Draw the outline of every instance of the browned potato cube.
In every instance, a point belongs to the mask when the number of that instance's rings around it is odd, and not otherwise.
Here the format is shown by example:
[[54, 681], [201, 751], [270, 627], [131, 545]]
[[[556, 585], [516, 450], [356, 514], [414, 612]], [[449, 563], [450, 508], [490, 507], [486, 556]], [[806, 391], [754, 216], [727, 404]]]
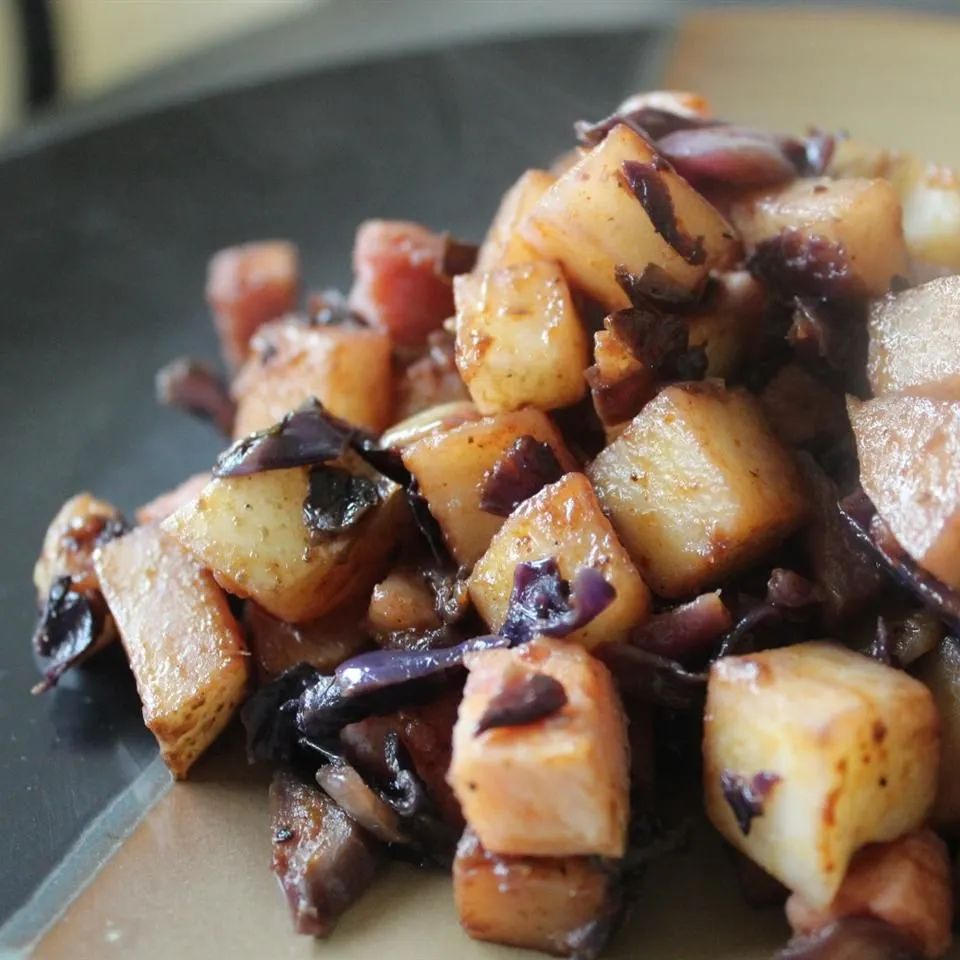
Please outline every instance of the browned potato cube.
[[493, 467], [516, 440], [527, 435], [550, 445], [565, 470], [575, 469], [575, 464], [565, 447], [559, 433], [546, 415], [537, 409], [529, 408], [488, 418], [426, 437], [403, 449], [403, 462], [415, 477], [433, 515], [439, 523], [452, 554], [460, 564], [472, 565], [483, 555], [496, 531], [502, 526], [505, 518], [480, 510], [480, 489], [485, 473]]
[[561, 576], [572, 581], [578, 569], [589, 566], [599, 571], [616, 590], [616, 597], [607, 609], [586, 626], [568, 636], [567, 641], [580, 643], [587, 648], [619, 639], [631, 628], [648, 618], [650, 604], [649, 591], [603, 513], [588, 479], [582, 473], [570, 473], [520, 505], [506, 521], [474, 568], [470, 581], [470, 595], [477, 610], [493, 630], [498, 630], [504, 622], [513, 585], [514, 571], [519, 563], [553, 557], [557, 561]]
[[[538, 201], [521, 225], [522, 238], [544, 259], [559, 261], [572, 284], [582, 288], [611, 311], [631, 305], [615, 276], [618, 266], [639, 275], [651, 264], [661, 267], [677, 283], [691, 290], [700, 287], [710, 269], [727, 267], [736, 260], [739, 246], [729, 225], [715, 208], [669, 167], [653, 169], [659, 162], [647, 140], [624, 125], [617, 125], [606, 138], [557, 180]], [[700, 238], [703, 253], [684, 256], [660, 232], [664, 224], [655, 224], [625, 179], [624, 164], [640, 164], [668, 190], [678, 226], [693, 242]]]
[[[594, 854], [619, 858], [624, 854], [629, 807], [628, 756], [625, 720], [619, 697], [607, 668], [577, 644], [540, 638], [517, 648], [489, 650], [467, 656], [469, 674], [454, 731], [453, 756], [448, 776], [467, 821], [487, 849], [500, 854], [561, 857]], [[567, 703], [557, 711], [532, 722], [490, 729], [478, 734], [478, 725], [493, 700], [513, 683], [521, 683], [536, 674], [545, 674], [562, 684]]]
[[434, 594], [423, 575], [409, 567], [397, 567], [374, 587], [366, 613], [367, 623], [374, 634], [386, 634], [411, 630], [423, 631], [440, 627], [440, 621], [437, 614]]
[[953, 905], [950, 857], [945, 843], [930, 830], [921, 830], [888, 843], [868, 845], [856, 854], [833, 901], [826, 907], [814, 907], [796, 893], [786, 903], [787, 918], [796, 934], [810, 934], [844, 918], [872, 916], [886, 922], [920, 948], [923, 956], [935, 959], [943, 956], [950, 948]]
[[480, 420], [482, 416], [471, 401], [465, 400], [441, 404], [421, 411], [391, 426], [381, 437], [381, 445], [400, 450], [432, 434], [445, 432], [463, 424]]
[[939, 722], [932, 696], [923, 684], [901, 671], [838, 645], [817, 641], [716, 661], [710, 671], [703, 740], [705, 798], [709, 817], [725, 838], [814, 907], [826, 907], [837, 893], [852, 854], [866, 843], [890, 841], [923, 824], [934, 800], [939, 760]]
[[298, 251], [294, 245], [285, 241], [262, 241], [223, 249], [210, 259], [205, 293], [211, 310], [224, 357], [230, 367], [237, 368], [248, 356], [251, 337], [261, 325], [294, 310], [298, 302], [300, 281]]
[[912, 558], [949, 586], [960, 589], [960, 402], [909, 396], [890, 395], [862, 403], [849, 398], [848, 409], [859, 456], [862, 486], [899, 543]]
[[871, 306], [868, 325], [869, 335], [868, 375], [874, 395], [903, 391], [960, 400], [960, 275], [937, 279], [876, 301]]
[[960, 827], [960, 642], [953, 638], [946, 638], [937, 648], [919, 659], [916, 664], [915, 674], [931, 691], [939, 714], [941, 727], [941, 760], [936, 801], [932, 814], [932, 821], [953, 831]]
[[612, 908], [616, 895], [614, 874], [597, 859], [588, 857], [547, 858], [498, 856], [486, 851], [469, 828], [459, 843], [453, 866], [454, 896], [461, 924], [471, 938], [565, 956], [576, 952], [578, 931], [601, 918]]
[[155, 527], [140, 527], [102, 547], [94, 560], [104, 596], [117, 625], [143, 706], [144, 722], [158, 740], [162, 757], [176, 779], [184, 778], [192, 765], [220, 733], [246, 695], [250, 674], [250, 662], [240, 628], [230, 611], [226, 596], [211, 576], [178, 543]]
[[804, 238], [822, 238], [842, 248], [851, 271], [853, 280], [867, 296], [879, 296], [888, 292], [893, 277], [906, 275], [908, 268], [901, 218], [901, 206], [895, 190], [888, 181], [881, 179], [857, 179], [803, 178], [784, 186], [759, 193], [732, 206], [731, 219], [749, 250], [789, 229], [797, 229]]
[[239, 477], [213, 479], [195, 499], [163, 522], [162, 526], [211, 570], [219, 583], [231, 593], [251, 599], [279, 619], [294, 623], [309, 622], [368, 592], [389, 563], [391, 551], [409, 519], [401, 489], [381, 478], [376, 479], [381, 503], [348, 530], [315, 542], [304, 522], [303, 507], [309, 484], [307, 468], [292, 468]]
[[291, 624], [277, 619], [253, 602], [247, 602], [244, 611], [244, 620], [251, 654], [261, 680], [268, 680], [301, 663], [309, 663], [322, 673], [331, 673], [340, 663], [371, 645], [363, 624], [366, 603], [362, 600], [358, 603], [352, 603], [315, 620], [301, 624]]
[[731, 271], [717, 274], [702, 305], [685, 317], [689, 326], [689, 346], [703, 346], [707, 359], [706, 376], [725, 379], [739, 372], [755, 347], [758, 336], [762, 331], [767, 300], [762, 286], [746, 271]]
[[234, 381], [232, 392], [238, 404], [233, 435], [238, 438], [271, 426], [310, 397], [315, 397], [333, 414], [351, 423], [378, 433], [390, 422], [394, 403], [391, 341], [385, 332], [357, 326], [314, 326], [298, 320], [288, 319], [265, 327], [253, 340], [253, 354]]
[[513, 410], [529, 405], [546, 410], [572, 405], [585, 394], [584, 372], [590, 360], [587, 335], [576, 312], [563, 274], [556, 264], [538, 261], [522, 263], [485, 273], [456, 276], [454, 283], [456, 310], [456, 364], [477, 408], [484, 414]]
[[455, 339], [453, 333], [440, 329], [429, 334], [427, 351], [409, 363], [400, 375], [397, 383], [395, 416], [397, 420], [405, 420], [433, 407], [451, 404], [457, 402], [469, 402], [469, 394], [456, 366], [455, 357]]
[[556, 176], [544, 170], [531, 169], [526, 171], [504, 195], [479, 252], [476, 267], [476, 271], [483, 272], [536, 259], [537, 255], [524, 240], [519, 232], [519, 225], [528, 212], [556, 180]]
[[793, 460], [765, 422], [756, 400], [743, 390], [728, 390], [714, 382], [670, 386], [650, 402], [615, 441], [600, 453], [587, 471], [602, 505], [649, 587], [666, 598], [688, 596], [718, 582], [768, 551], [802, 523], [808, 510], [805, 493]]

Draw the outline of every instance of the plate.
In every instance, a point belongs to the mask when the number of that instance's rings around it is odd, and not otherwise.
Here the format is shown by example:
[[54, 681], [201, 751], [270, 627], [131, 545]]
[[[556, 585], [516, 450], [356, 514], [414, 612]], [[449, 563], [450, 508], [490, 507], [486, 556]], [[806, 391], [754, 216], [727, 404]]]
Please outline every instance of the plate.
[[[69, 678], [45, 698], [28, 696], [35, 672], [28, 642], [33, 620], [30, 568], [47, 521], [65, 497], [87, 488], [129, 509], [210, 463], [220, 444], [206, 429], [153, 406], [151, 377], [158, 366], [183, 352], [214, 357], [215, 345], [202, 299], [205, 262], [212, 249], [246, 239], [288, 236], [300, 245], [309, 286], [347, 285], [353, 229], [366, 216], [409, 218], [478, 239], [502, 191], [524, 167], [542, 164], [569, 144], [572, 119], [599, 116], [633, 90], [662, 83], [704, 90], [729, 117], [795, 130], [812, 121], [960, 164], [960, 128], [946, 123], [960, 94], [955, 63], [960, 31], [955, 21], [896, 15], [737, 10], [694, 15], [675, 28], [546, 37], [470, 45], [283, 77], [64, 137], [53, 135], [0, 158], [0, 288], [3, 292], [0, 448], [7, 466], [5, 550], [0, 560], [5, 642], [0, 668], [0, 859], [0, 945], [46, 958], [104, 957], [112, 950], [159, 958], [209, 955], [369, 957], [389, 950], [394, 957], [501, 957], [513, 952], [471, 943], [458, 932], [447, 880], [397, 869], [345, 919], [328, 946], [294, 936], [266, 865], [269, 857], [263, 778], [237, 760], [236, 741], [219, 744], [189, 783], [169, 790], [151, 738], [142, 728], [131, 678], [117, 654]], [[630, 922], [610, 955], [715, 960], [766, 956], [786, 935], [781, 915], [743, 909], [720, 845], [704, 830], [691, 850], [651, 870]], [[73, 899], [64, 916], [36, 943], [37, 933]]]

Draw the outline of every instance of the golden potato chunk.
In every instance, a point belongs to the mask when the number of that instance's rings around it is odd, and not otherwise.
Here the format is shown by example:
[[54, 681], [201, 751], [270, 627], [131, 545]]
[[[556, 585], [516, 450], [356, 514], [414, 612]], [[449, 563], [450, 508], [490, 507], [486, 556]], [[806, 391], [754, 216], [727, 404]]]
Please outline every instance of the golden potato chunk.
[[[621, 123], [561, 177], [544, 194], [520, 226], [522, 237], [543, 259], [559, 261], [572, 284], [582, 288], [611, 311], [631, 305], [615, 276], [618, 266], [639, 275], [651, 264], [661, 267], [677, 283], [691, 290], [700, 287], [710, 269], [730, 266], [737, 258], [739, 246], [729, 225], [719, 213], [681, 177], [660, 162], [647, 140]], [[655, 224], [627, 181], [624, 164], [642, 164], [670, 194], [677, 228], [693, 241], [699, 241], [700, 254], [686, 257], [660, 232], [664, 224]]]
[[869, 334], [868, 375], [874, 395], [903, 391], [960, 400], [960, 275], [937, 279], [876, 301], [871, 306], [868, 325]]
[[537, 259], [537, 255], [524, 240], [519, 232], [519, 225], [528, 212], [556, 180], [556, 176], [544, 170], [532, 169], [526, 171], [504, 195], [478, 254], [476, 268], [477, 272], [486, 272], [498, 268]]
[[218, 736], [246, 695], [250, 676], [250, 662], [240, 627], [229, 609], [226, 595], [207, 571], [174, 540], [153, 527], [141, 527], [103, 546], [96, 555], [95, 565], [105, 599], [116, 622], [142, 702], [144, 722], [157, 739], [163, 759], [175, 777], [182, 780], [192, 765]]
[[212, 571], [218, 582], [231, 593], [251, 599], [279, 619], [296, 624], [316, 619], [370, 590], [389, 562], [391, 551], [407, 521], [408, 511], [400, 488], [381, 478], [376, 479], [381, 502], [351, 528], [315, 542], [303, 519], [303, 505], [309, 489], [308, 468], [294, 468], [238, 477], [214, 478], [195, 499], [165, 520], [161, 526]]
[[960, 589], [960, 403], [923, 397], [891, 395], [862, 403], [849, 398], [848, 410], [856, 442], [863, 488], [903, 549], [916, 561], [949, 586]]
[[514, 410], [528, 405], [547, 410], [574, 404], [586, 391], [584, 372], [589, 362], [588, 338], [573, 305], [566, 281], [558, 265], [539, 261], [516, 264], [486, 273], [461, 275], [453, 280], [456, 309], [456, 363], [473, 401], [483, 414]]
[[400, 450], [431, 434], [444, 432], [468, 422], [474, 422], [483, 418], [472, 402], [464, 400], [440, 404], [420, 411], [391, 426], [381, 437], [380, 442], [382, 446]]
[[[618, 694], [607, 668], [578, 645], [539, 638], [518, 648], [481, 651], [466, 658], [469, 674], [454, 731], [453, 756], [448, 776], [466, 819], [486, 849], [499, 854], [560, 857], [595, 854], [619, 858], [624, 853], [629, 810], [626, 724]], [[494, 699], [508, 686], [543, 673], [562, 684], [567, 703], [558, 711], [530, 723], [488, 729], [478, 735], [478, 725]]]
[[868, 845], [854, 856], [838, 892], [827, 907], [813, 907], [798, 894], [793, 894], [786, 903], [787, 917], [795, 933], [802, 935], [812, 933], [845, 917], [873, 916], [888, 923], [918, 946], [926, 958], [941, 958], [950, 947], [953, 906], [950, 857], [945, 843], [930, 830], [922, 830], [889, 843]]
[[937, 707], [941, 724], [941, 760], [936, 800], [932, 814], [933, 822], [953, 830], [960, 826], [960, 642], [953, 638], [945, 638], [937, 648], [919, 659], [916, 664], [915, 675], [930, 689]]
[[742, 390], [728, 390], [715, 382], [674, 385], [661, 392], [593, 462], [587, 471], [605, 511], [646, 582], [655, 593], [668, 597], [688, 596], [720, 581], [739, 568], [763, 555], [802, 523], [808, 508], [800, 477], [789, 454], [768, 428], [755, 399]]
[[574, 469], [576, 465], [566, 450], [559, 433], [546, 415], [538, 410], [530, 408], [487, 418], [426, 437], [404, 448], [402, 454], [404, 463], [415, 477], [433, 515], [437, 519], [452, 554], [460, 564], [472, 565], [483, 555], [496, 531], [503, 525], [504, 518], [482, 510], [480, 506], [481, 486], [486, 472], [493, 468], [514, 442], [525, 435], [549, 444], [565, 470]]
[[462, 926], [471, 938], [565, 956], [574, 952], [577, 944], [576, 934], [589, 924], [600, 919], [610, 911], [616, 896], [614, 873], [597, 859], [589, 857], [548, 858], [499, 856], [486, 851], [469, 827], [458, 846], [453, 866], [454, 897]]
[[512, 589], [515, 568], [520, 563], [553, 557], [557, 562], [561, 576], [570, 581], [581, 567], [593, 567], [616, 589], [615, 599], [598, 617], [566, 638], [568, 642], [577, 642], [588, 648], [622, 638], [624, 633], [647, 618], [650, 607], [649, 591], [603, 513], [588, 479], [582, 473], [569, 473], [520, 505], [496, 534], [487, 551], [475, 566], [469, 582], [470, 595], [476, 608], [492, 630], [499, 630], [505, 618]]
[[901, 205], [892, 184], [883, 179], [851, 179], [805, 178], [796, 180], [785, 186], [758, 193], [732, 206], [731, 219], [749, 250], [787, 230], [796, 230], [804, 238], [821, 238], [841, 247], [852, 274], [851, 279], [867, 296], [879, 296], [887, 293], [895, 276], [905, 276], [909, 270], [901, 220]]
[[852, 854], [866, 843], [890, 841], [923, 824], [934, 800], [939, 759], [939, 722], [932, 696], [923, 684], [904, 673], [848, 649], [824, 642], [813, 642], [718, 661], [711, 667], [704, 725], [704, 787], [708, 816], [726, 839], [814, 907], [829, 905], [839, 888]]
[[289, 318], [259, 330], [252, 343], [253, 353], [234, 381], [232, 392], [237, 403], [233, 436], [240, 438], [271, 426], [310, 397], [315, 397], [334, 415], [373, 432], [379, 432], [390, 422], [394, 402], [391, 340], [386, 332], [357, 326], [318, 326]]

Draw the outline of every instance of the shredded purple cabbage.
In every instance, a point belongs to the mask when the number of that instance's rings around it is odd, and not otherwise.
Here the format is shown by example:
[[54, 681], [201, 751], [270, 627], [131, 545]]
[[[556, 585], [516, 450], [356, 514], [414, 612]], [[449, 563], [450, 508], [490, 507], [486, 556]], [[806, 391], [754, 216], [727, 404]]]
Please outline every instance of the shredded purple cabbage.
[[441, 276], [450, 278], [470, 272], [475, 266], [480, 249], [474, 244], [460, 241], [447, 233], [442, 236], [443, 244], [443, 251], [439, 263], [439, 272]]
[[885, 921], [871, 916], [850, 916], [841, 919], [809, 935], [795, 937], [784, 949], [778, 952], [774, 960], [921, 960], [923, 953], [912, 939]]
[[672, 279], [659, 265], [650, 263], [646, 266], [641, 274], [635, 274], [622, 265], [615, 266], [615, 279], [635, 307], [659, 312], [682, 311], [695, 305], [699, 297]]
[[530, 724], [555, 714], [567, 704], [567, 696], [563, 685], [553, 677], [542, 673], [531, 673], [516, 679], [508, 678], [506, 684], [489, 702], [475, 729], [475, 735], [479, 736], [488, 730]]
[[514, 442], [485, 474], [480, 486], [480, 509], [498, 516], [507, 517], [523, 502], [536, 494], [544, 487], [560, 479], [564, 472], [550, 444], [538, 441], [530, 435], [524, 435]]
[[650, 141], [656, 141], [677, 131], [697, 129], [701, 127], [716, 125], [717, 121], [684, 115], [652, 107], [643, 107], [635, 110], [618, 111], [598, 122], [577, 121], [574, 125], [575, 132], [578, 139], [584, 146], [592, 147], [603, 141], [616, 126], [623, 124]]
[[702, 237], [691, 237], [679, 224], [671, 195], [663, 176], [663, 171], [667, 166], [664, 161], [655, 158], [653, 163], [643, 163], [636, 161], [624, 161], [621, 166], [621, 174], [625, 183], [643, 207], [655, 230], [678, 255], [692, 266], [702, 265], [707, 258]]
[[313, 538], [320, 539], [338, 535], [355, 526], [373, 509], [382, 502], [376, 483], [366, 477], [352, 474], [346, 470], [326, 465], [312, 467], [309, 474], [308, 492], [303, 505], [303, 516], [305, 525]]
[[594, 650], [595, 655], [606, 664], [625, 699], [633, 699], [681, 710], [693, 708], [702, 704], [706, 689], [707, 673], [689, 671], [679, 663], [661, 655], [624, 643], [603, 644]]
[[717, 594], [709, 593], [664, 612], [655, 614], [633, 632], [629, 642], [641, 649], [678, 661], [703, 653], [713, 646], [733, 626], [730, 612]]
[[236, 408], [226, 385], [214, 369], [201, 361], [185, 357], [172, 361], [157, 372], [155, 382], [157, 400], [161, 405], [180, 410], [204, 420], [210, 421], [222, 433], [229, 436], [232, 432]]
[[506, 617], [500, 633], [509, 640], [511, 646], [526, 643], [538, 634], [559, 638], [565, 637], [589, 623], [603, 612], [615, 598], [615, 590], [598, 571], [590, 567], [583, 567], [578, 570], [572, 584], [560, 576], [558, 565], [552, 557], [537, 561], [518, 564], [515, 571], [513, 588]]
[[765, 802], [770, 793], [781, 780], [779, 775], [763, 771], [759, 772], [751, 780], [724, 770], [720, 776], [720, 784], [723, 795], [732, 810], [737, 823], [744, 836], [749, 835], [753, 819], [763, 815]]
[[78, 662], [94, 645], [102, 628], [103, 617], [96, 611], [88, 596], [71, 590], [71, 577], [63, 576], [54, 581], [39, 619], [33, 639], [34, 650], [45, 660], [43, 673], [44, 679], [34, 689], [35, 693], [44, 692], [57, 684], [61, 676]]
[[758, 244], [747, 264], [750, 272], [784, 298], [795, 296], [842, 300], [863, 298], [865, 292], [861, 282], [853, 271], [845, 248], [819, 235], [810, 235], [795, 227], [788, 227], [777, 235]]

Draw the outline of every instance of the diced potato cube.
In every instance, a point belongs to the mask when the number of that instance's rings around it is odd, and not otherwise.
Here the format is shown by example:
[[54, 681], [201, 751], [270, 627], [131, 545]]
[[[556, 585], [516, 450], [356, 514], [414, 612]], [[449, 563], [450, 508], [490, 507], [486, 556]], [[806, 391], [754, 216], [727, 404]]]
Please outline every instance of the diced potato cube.
[[744, 242], [751, 251], [764, 241], [773, 239], [787, 229], [796, 229], [805, 237], [819, 237], [838, 245], [845, 253], [853, 276], [867, 296], [879, 296], [889, 291], [894, 276], [905, 276], [909, 271], [901, 221], [902, 211], [896, 192], [890, 183], [883, 179], [853, 179], [803, 178], [769, 191], [763, 191], [733, 205], [731, 217]]
[[796, 934], [810, 934], [846, 917], [873, 916], [888, 923], [920, 948], [924, 957], [941, 958], [950, 948], [953, 907], [950, 857], [945, 843], [930, 830], [922, 830], [889, 843], [868, 845], [856, 854], [833, 901], [826, 907], [812, 907], [798, 893], [791, 896], [786, 905], [787, 918]]
[[611, 910], [616, 896], [614, 874], [594, 857], [545, 858], [497, 856], [485, 850], [473, 832], [468, 828], [459, 843], [453, 866], [454, 896], [461, 924], [471, 938], [565, 956], [572, 954], [577, 946], [576, 934], [589, 924], [599, 920]]
[[370, 628], [375, 634], [386, 634], [411, 630], [427, 630], [440, 627], [434, 594], [424, 577], [417, 571], [408, 567], [397, 567], [374, 587], [366, 614], [366, 618]]
[[827, 446], [844, 435], [847, 428], [843, 393], [830, 387], [815, 377], [797, 362], [790, 362], [781, 367], [765, 386], [760, 395], [760, 401], [767, 418], [774, 431], [783, 441], [792, 446]]
[[689, 346], [703, 346], [707, 359], [706, 376], [724, 379], [729, 378], [740, 371], [756, 345], [763, 328], [767, 298], [762, 286], [747, 271], [732, 271], [716, 274], [703, 304], [691, 313], [685, 315], [689, 328]]
[[499, 630], [506, 616], [516, 566], [520, 563], [551, 557], [557, 560], [561, 576], [571, 581], [580, 568], [591, 567], [599, 571], [616, 590], [616, 597], [607, 609], [586, 626], [568, 636], [568, 642], [577, 642], [588, 648], [622, 638], [626, 631], [645, 620], [649, 614], [650, 593], [603, 513], [588, 479], [582, 473], [569, 473], [520, 505], [496, 534], [487, 551], [475, 566], [469, 582], [470, 595], [477, 610], [493, 630]]
[[175, 541], [154, 527], [141, 527], [104, 545], [96, 554], [95, 565], [105, 599], [116, 622], [142, 702], [144, 721], [159, 742], [161, 755], [175, 777], [181, 778], [224, 728], [246, 695], [250, 674], [250, 663], [241, 630], [230, 610], [225, 594], [206, 570]]
[[250, 338], [261, 325], [294, 310], [297, 305], [300, 284], [298, 252], [293, 244], [283, 241], [264, 241], [224, 249], [217, 253], [209, 263], [206, 290], [206, 296], [212, 312], [223, 355], [230, 366], [236, 368], [247, 358]]
[[381, 437], [380, 441], [382, 446], [400, 450], [432, 434], [445, 432], [465, 423], [478, 421], [483, 418], [472, 402], [466, 400], [442, 404], [421, 411], [391, 426]]
[[916, 676], [929, 687], [937, 707], [941, 724], [941, 760], [936, 801], [932, 814], [933, 821], [952, 830], [960, 825], [960, 642], [953, 638], [947, 638], [935, 649], [918, 660], [915, 669]]
[[158, 523], [165, 519], [186, 503], [193, 501], [211, 479], [211, 474], [207, 471], [192, 476], [171, 490], [161, 494], [139, 508], [136, 513], [137, 522], [142, 525]]
[[407, 347], [424, 344], [430, 332], [439, 329], [445, 319], [453, 314], [452, 281], [442, 273], [445, 238], [416, 223], [398, 221], [368, 220], [358, 227], [353, 254], [354, 284], [349, 296], [350, 306], [369, 321], [387, 332], [396, 344]]
[[616, 267], [641, 275], [650, 263], [662, 267], [673, 280], [692, 291], [700, 286], [711, 268], [724, 268], [736, 261], [739, 247], [731, 228], [718, 211], [669, 167], [658, 171], [670, 195], [679, 228], [692, 238], [701, 238], [705, 256], [691, 264], [663, 237], [625, 180], [622, 168], [627, 161], [648, 165], [658, 162], [652, 148], [644, 138], [621, 123], [550, 187], [521, 223], [521, 236], [543, 259], [559, 261], [572, 284], [582, 288], [610, 310], [631, 306], [628, 298], [615, 278]]
[[442, 330], [429, 335], [429, 345], [425, 354], [412, 361], [403, 371], [397, 383], [396, 419], [404, 420], [432, 407], [454, 403], [469, 401], [469, 394], [455, 363], [455, 339], [452, 333]]
[[900, 196], [903, 208], [903, 228], [910, 255], [917, 261], [953, 271], [960, 270], [960, 175], [957, 170], [910, 155], [899, 155], [893, 160], [886, 175], [894, 184]]
[[770, 431], [754, 398], [742, 390], [726, 390], [715, 381], [671, 386], [646, 405], [623, 433], [599, 454], [587, 471], [604, 509], [645, 580], [655, 593], [668, 597], [685, 597], [716, 583], [768, 551], [802, 523], [808, 510], [805, 492], [791, 456]]
[[43, 605], [55, 581], [67, 575], [71, 580], [71, 590], [80, 593], [91, 593], [97, 590], [98, 584], [92, 561], [100, 539], [107, 528], [122, 519], [118, 510], [110, 503], [97, 499], [88, 493], [80, 493], [66, 501], [51, 522], [45, 534], [40, 555], [34, 567], [33, 578], [39, 605]]
[[587, 335], [574, 308], [564, 275], [556, 264], [541, 261], [521, 263], [482, 274], [466, 274], [454, 279], [456, 310], [456, 364], [478, 410], [486, 414], [518, 409], [527, 405], [547, 410], [574, 404], [586, 391], [584, 372], [590, 360]]
[[231, 593], [252, 599], [280, 620], [296, 623], [314, 620], [370, 590], [389, 562], [391, 551], [407, 520], [408, 512], [401, 490], [386, 480], [378, 481], [382, 503], [350, 529], [314, 543], [303, 519], [303, 506], [308, 490], [308, 468], [297, 468], [212, 480], [196, 499], [165, 520], [162, 526], [211, 570], [219, 583]]
[[868, 324], [869, 335], [868, 374], [874, 395], [903, 391], [960, 400], [960, 276], [949, 276], [934, 280], [923, 285], [876, 301], [871, 306]]
[[[448, 777], [466, 818], [486, 849], [499, 854], [559, 857], [594, 854], [620, 858], [624, 853], [629, 810], [628, 755], [625, 720], [617, 692], [607, 668], [578, 645], [540, 638], [518, 648], [482, 651], [467, 657], [469, 674], [454, 731], [453, 756]], [[557, 712], [532, 723], [491, 729], [477, 735], [477, 726], [494, 697], [504, 689], [504, 683], [537, 673], [545, 674], [562, 683], [568, 702]]]
[[296, 320], [286, 320], [264, 327], [253, 340], [253, 354], [234, 381], [231, 392], [238, 403], [233, 432], [236, 439], [270, 427], [311, 397], [315, 397], [333, 414], [353, 424], [378, 433], [390, 422], [394, 401], [392, 348], [389, 336], [384, 332], [356, 326], [316, 326]]
[[404, 463], [415, 477], [433, 515], [437, 519], [452, 554], [460, 564], [472, 565], [483, 555], [496, 531], [503, 525], [504, 518], [480, 509], [481, 486], [485, 473], [493, 467], [516, 440], [526, 435], [550, 445], [562, 466], [568, 470], [576, 466], [564, 446], [561, 436], [547, 416], [537, 409], [529, 408], [487, 418], [426, 437], [405, 448], [402, 453]]
[[244, 620], [251, 654], [261, 680], [268, 680], [301, 663], [309, 663], [322, 673], [330, 673], [342, 662], [370, 646], [370, 641], [363, 624], [366, 605], [362, 598], [359, 603], [355, 602], [317, 619], [303, 624], [291, 624], [277, 619], [253, 602], [247, 602], [244, 611]]
[[476, 267], [477, 271], [483, 272], [536, 259], [536, 255], [519, 233], [519, 226], [525, 216], [557, 178], [552, 173], [537, 169], [531, 169], [526, 171], [504, 195], [479, 252]]
[[848, 399], [848, 410], [856, 442], [863, 488], [899, 543], [912, 558], [949, 586], [960, 589], [960, 402], [890, 394], [864, 403]]
[[704, 725], [704, 779], [707, 813], [724, 837], [815, 908], [829, 904], [839, 888], [852, 854], [866, 843], [890, 841], [923, 824], [934, 800], [939, 759], [939, 720], [928, 688], [907, 674], [845, 648], [820, 641], [719, 660], [711, 667]]

